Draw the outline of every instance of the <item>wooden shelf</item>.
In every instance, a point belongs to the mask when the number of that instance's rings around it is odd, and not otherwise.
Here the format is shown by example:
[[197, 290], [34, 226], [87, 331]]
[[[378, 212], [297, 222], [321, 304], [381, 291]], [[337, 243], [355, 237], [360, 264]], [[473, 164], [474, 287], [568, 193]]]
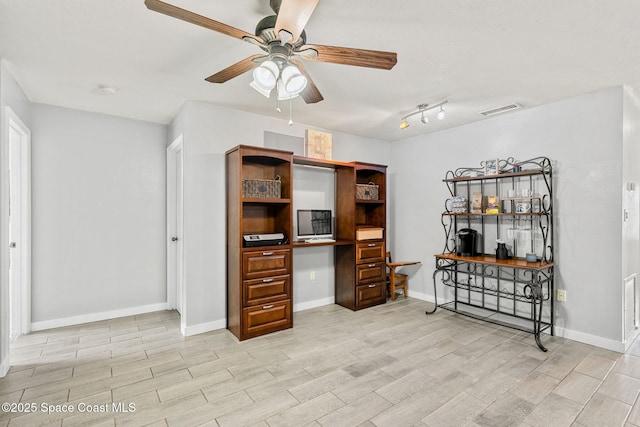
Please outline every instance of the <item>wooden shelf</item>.
[[331, 160], [320, 159], [312, 158], [301, 156], [293, 155], [293, 163], [296, 165], [301, 165], [319, 167], [333, 169], [346, 167], [353, 168], [353, 163], [340, 162]]
[[473, 257], [465, 256], [459, 256], [454, 253], [448, 254], [437, 254], [434, 256], [438, 259], [445, 259], [455, 261], [480, 264], [493, 265], [512, 268], [541, 270], [553, 267], [553, 262], [544, 262], [540, 261], [534, 262], [528, 262], [523, 258], [513, 258], [505, 260], [497, 260], [495, 256], [487, 255], [481, 255]]
[[293, 248], [305, 248], [321, 246], [335, 246], [352, 245], [356, 243], [352, 240], [337, 240], [334, 242], [329, 242], [307, 243], [302, 240], [298, 241], [293, 241], [292, 244]]
[[519, 177], [539, 175], [546, 174], [550, 173], [545, 171], [539, 170], [526, 170], [528, 171], [514, 172], [502, 173], [494, 175], [473, 176], [462, 176], [460, 177], [443, 179], [443, 182], [454, 182], [475, 181], [495, 179], [499, 179], [511, 177]]
[[356, 199], [356, 203], [363, 204], [384, 204], [385, 202], [385, 200], [379, 200], [381, 199], [376, 200], [360, 199]]
[[291, 199], [286, 198], [242, 198], [242, 202], [245, 203], [255, 203], [276, 204], [287, 204], [291, 203]]

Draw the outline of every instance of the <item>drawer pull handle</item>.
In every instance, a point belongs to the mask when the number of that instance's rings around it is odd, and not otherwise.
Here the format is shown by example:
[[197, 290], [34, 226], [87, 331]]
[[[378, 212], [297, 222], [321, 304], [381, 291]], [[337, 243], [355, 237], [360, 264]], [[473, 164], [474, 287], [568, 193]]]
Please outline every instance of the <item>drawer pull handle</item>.
[[376, 245], [374, 243], [370, 243], [369, 245], [368, 243], [368, 247], [373, 247]]
[[273, 255], [273, 252], [263, 252], [262, 255], [265, 256], [269, 256]]
[[373, 264], [369, 264], [368, 267], [371, 267], [369, 268], [374, 267], [377, 265]]
[[262, 279], [263, 283], [268, 283], [273, 282], [274, 279], [263, 279], [263, 281]]
[[274, 305], [265, 305], [267, 306], [263, 306], [262, 309], [265, 310], [270, 309], [274, 307]]
[[373, 285], [368, 285], [369, 288], [373, 288], [377, 285], [375, 285], [371, 284]]

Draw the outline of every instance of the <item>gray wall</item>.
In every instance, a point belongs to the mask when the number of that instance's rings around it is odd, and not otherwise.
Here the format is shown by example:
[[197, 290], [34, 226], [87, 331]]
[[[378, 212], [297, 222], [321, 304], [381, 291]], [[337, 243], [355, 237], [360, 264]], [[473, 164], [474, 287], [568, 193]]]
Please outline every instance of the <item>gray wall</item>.
[[34, 103], [32, 126], [32, 232], [33, 239], [32, 270], [32, 322], [40, 322], [166, 302], [165, 196], [166, 126], [111, 116]]
[[[439, 219], [448, 193], [442, 181], [446, 172], [463, 166], [476, 167], [484, 159], [514, 157], [521, 160], [543, 155], [552, 159], [554, 167], [554, 182], [556, 287], [567, 290], [568, 302], [556, 304], [558, 334], [604, 346], [620, 348], [621, 337], [622, 241], [623, 144], [622, 131], [623, 88], [609, 90], [511, 114], [424, 136], [393, 143], [391, 187], [392, 227], [397, 238], [392, 240], [396, 259], [421, 259], [424, 270], [411, 278], [411, 292], [426, 298], [433, 298], [431, 275], [434, 265], [433, 254], [442, 252], [445, 238]], [[633, 269], [637, 270], [637, 260], [633, 261]]]

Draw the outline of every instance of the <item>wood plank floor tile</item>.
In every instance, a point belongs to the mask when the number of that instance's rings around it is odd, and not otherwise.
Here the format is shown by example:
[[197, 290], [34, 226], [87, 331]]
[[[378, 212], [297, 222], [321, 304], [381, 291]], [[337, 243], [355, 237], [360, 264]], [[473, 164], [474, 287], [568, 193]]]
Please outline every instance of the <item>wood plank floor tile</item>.
[[334, 412], [339, 409], [345, 406], [344, 402], [331, 393], [325, 393], [303, 403], [292, 407], [266, 419], [266, 421], [270, 427], [296, 427], [306, 425]]
[[618, 426], [622, 426], [632, 407], [629, 405], [600, 393], [596, 393], [592, 398], [585, 406], [581, 413], [577, 417], [576, 421], [587, 427]]
[[603, 382], [590, 376], [576, 372], [572, 372], [555, 388], [554, 393], [574, 401], [582, 405], [586, 404]]
[[222, 427], [233, 427], [249, 425], [253, 425], [285, 411], [301, 403], [285, 391], [271, 396], [248, 407], [242, 408], [217, 418], [218, 424]]
[[342, 427], [357, 426], [374, 417], [388, 408], [393, 404], [376, 393], [370, 393], [353, 402], [334, 411], [316, 420], [321, 426]]
[[534, 427], [560, 427], [569, 426], [573, 423], [583, 406], [576, 402], [568, 399], [556, 394], [550, 393], [524, 420], [524, 424]]
[[640, 392], [640, 379], [635, 378], [615, 372], [614, 371], [611, 375], [607, 376], [598, 390], [598, 392], [630, 405], [633, 405], [636, 401]]
[[198, 426], [209, 423], [217, 427], [218, 425], [215, 419], [230, 413], [250, 407], [254, 402], [243, 390], [229, 395], [217, 400], [206, 403], [193, 409], [193, 410], [172, 415], [166, 418], [166, 422], [169, 427]]
[[469, 395], [463, 392], [458, 395], [422, 419], [422, 423], [428, 426], [464, 426], [480, 413], [485, 410], [488, 405], [484, 402]]

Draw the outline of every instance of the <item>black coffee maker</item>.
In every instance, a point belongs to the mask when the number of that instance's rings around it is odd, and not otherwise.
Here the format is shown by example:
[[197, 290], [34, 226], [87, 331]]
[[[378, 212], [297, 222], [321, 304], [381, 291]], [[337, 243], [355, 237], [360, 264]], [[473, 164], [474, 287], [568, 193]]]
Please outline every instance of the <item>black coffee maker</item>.
[[477, 256], [478, 233], [475, 229], [465, 228], [458, 231], [457, 236], [456, 252], [458, 256]]

